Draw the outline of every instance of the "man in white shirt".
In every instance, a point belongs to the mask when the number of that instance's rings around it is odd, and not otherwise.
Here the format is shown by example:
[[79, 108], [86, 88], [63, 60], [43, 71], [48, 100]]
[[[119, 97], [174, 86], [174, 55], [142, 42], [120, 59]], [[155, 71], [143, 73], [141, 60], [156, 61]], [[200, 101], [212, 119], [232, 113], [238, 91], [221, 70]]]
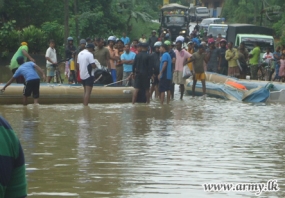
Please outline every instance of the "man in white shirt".
[[55, 44], [54, 40], [50, 40], [50, 46], [47, 50], [45, 55], [46, 61], [47, 75], [46, 75], [47, 77], [47, 81], [49, 84], [51, 80], [54, 76], [54, 69], [55, 69], [53, 65], [57, 64], [57, 59], [56, 55]]
[[264, 52], [263, 58], [267, 64], [271, 64], [271, 62], [274, 58], [273, 53], [270, 52], [270, 48], [267, 48], [267, 52], [265, 54]]
[[87, 48], [83, 50], [78, 54], [77, 63], [77, 68], [79, 68], [80, 74], [80, 78], [81, 78], [84, 89], [84, 95], [83, 102], [84, 106], [88, 106], [89, 101], [93, 86], [94, 82], [94, 70], [96, 67], [94, 57], [92, 52], [93, 52], [95, 47], [92, 43], [88, 43], [86, 47]]

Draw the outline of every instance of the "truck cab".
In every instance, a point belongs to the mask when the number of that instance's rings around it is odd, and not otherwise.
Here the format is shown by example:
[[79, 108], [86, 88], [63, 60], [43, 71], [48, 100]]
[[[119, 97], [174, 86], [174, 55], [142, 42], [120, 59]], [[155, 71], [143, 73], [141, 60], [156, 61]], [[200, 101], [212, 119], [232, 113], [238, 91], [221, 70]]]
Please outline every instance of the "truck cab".
[[165, 34], [167, 30], [169, 30], [171, 35], [172, 40], [173, 40], [178, 36], [180, 35], [185, 36], [189, 34], [189, 12], [188, 7], [187, 7], [174, 3], [175, 4], [170, 4], [166, 5], [161, 8], [161, 16], [160, 21], [161, 25], [160, 29], [160, 33], [164, 32]]

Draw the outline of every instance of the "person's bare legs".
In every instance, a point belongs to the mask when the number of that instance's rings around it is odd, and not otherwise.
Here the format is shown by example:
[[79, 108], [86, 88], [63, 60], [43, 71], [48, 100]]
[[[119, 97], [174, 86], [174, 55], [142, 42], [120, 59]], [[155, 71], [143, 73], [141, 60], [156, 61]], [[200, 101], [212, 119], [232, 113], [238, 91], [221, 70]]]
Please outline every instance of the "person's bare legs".
[[23, 96], [23, 105], [26, 106], [27, 104], [27, 97], [25, 96]]
[[[152, 99], [153, 93], [155, 90], [155, 86], [153, 84], [150, 89], [150, 99]], [[156, 92], [155, 94], [155, 99], [156, 97]]]
[[47, 83], [50, 83], [52, 79], [52, 76], [48, 76], [47, 79]]
[[206, 93], [206, 85], [205, 80], [201, 80], [202, 84], [203, 91], [203, 95], [207, 94]]
[[158, 85], [159, 84], [155, 85], [155, 97], [158, 98], [160, 97], [160, 94]]
[[84, 89], [85, 87], [84, 100], [83, 102], [84, 106], [88, 106], [89, 101], [92, 90], [93, 87], [89, 86], [85, 86]]
[[161, 105], [163, 105], [165, 96], [165, 92], [161, 92], [160, 95], [160, 101]]
[[181, 94], [180, 99], [182, 100], [183, 99], [184, 91], [185, 89], [184, 84], [180, 84], [180, 88]]
[[136, 100], [137, 102], [137, 98], [139, 90], [140, 89], [135, 89], [135, 91], [133, 93], [132, 104], [135, 104]]
[[38, 102], [38, 98], [34, 98], [34, 104], [36, 105], [40, 104]]
[[192, 95], [194, 98], [195, 94], [195, 88], [197, 81], [198, 80], [193, 79], [192, 91]]
[[169, 104], [170, 103], [171, 93], [170, 91], [167, 91], [167, 104]]
[[149, 104], [150, 102], [150, 93], [148, 88], [146, 91], [146, 103]]
[[173, 82], [171, 85], [171, 92], [170, 90], [171, 94], [171, 98], [174, 99], [174, 94], [175, 84]]

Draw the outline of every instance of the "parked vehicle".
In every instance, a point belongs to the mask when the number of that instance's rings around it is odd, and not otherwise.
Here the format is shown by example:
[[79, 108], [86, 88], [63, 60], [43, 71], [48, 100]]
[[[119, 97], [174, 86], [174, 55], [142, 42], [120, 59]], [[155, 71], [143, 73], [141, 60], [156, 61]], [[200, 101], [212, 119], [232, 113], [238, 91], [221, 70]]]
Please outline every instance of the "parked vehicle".
[[205, 7], [199, 7], [193, 6], [192, 8], [191, 6], [189, 10], [190, 20], [193, 22], [197, 21], [201, 21], [206, 18], [210, 18], [210, 11]]
[[215, 40], [217, 38], [218, 34], [221, 34], [223, 38], [226, 38], [227, 34], [228, 25], [226, 24], [210, 24], [208, 28], [208, 35], [210, 35], [211, 34]]
[[261, 51], [260, 63], [261, 61], [262, 63], [262, 57], [265, 52], [266, 52], [267, 48], [270, 48], [270, 51], [273, 52], [275, 48], [274, 45], [274, 36], [273, 38], [274, 33], [273, 29], [265, 27], [257, 26], [250, 24], [230, 24], [228, 25], [227, 34], [227, 38], [226, 36], [227, 41], [232, 42], [233, 42], [234, 46], [239, 46], [241, 42], [244, 42], [245, 46], [248, 50], [249, 52], [254, 48], [254, 44], [258, 41]]
[[189, 22], [190, 24], [188, 8], [179, 4], [173, 3], [174, 4], [169, 4], [162, 7], [161, 10], [161, 16], [160, 21], [161, 23], [160, 30], [166, 32], [167, 28], [170, 31], [171, 35], [171, 39], [174, 40], [177, 36], [182, 35], [184, 36], [189, 35]]
[[206, 18], [202, 20], [200, 24], [200, 27], [204, 29], [208, 30], [209, 25], [212, 24], [222, 24], [223, 22], [224, 21], [220, 18]]

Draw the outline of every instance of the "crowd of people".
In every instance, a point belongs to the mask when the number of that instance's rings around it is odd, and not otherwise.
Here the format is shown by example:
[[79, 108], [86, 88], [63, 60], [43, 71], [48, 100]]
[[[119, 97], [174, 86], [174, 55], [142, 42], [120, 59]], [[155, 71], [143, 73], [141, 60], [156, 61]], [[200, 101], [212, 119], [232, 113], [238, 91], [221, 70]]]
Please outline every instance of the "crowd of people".
[[[185, 37], [179, 36], [172, 42], [170, 30], [164, 31], [158, 36], [155, 30], [151, 31], [151, 36], [147, 39], [144, 34], [138, 39], [131, 40], [124, 32], [121, 38], [111, 36], [105, 40], [102, 38], [88, 39], [81, 39], [77, 48], [71, 36], [67, 38], [67, 44], [65, 52], [65, 74], [69, 82], [74, 84], [81, 83], [84, 87], [84, 105], [88, 105], [89, 100], [93, 85], [96, 80], [94, 74], [97, 69], [106, 70], [111, 76], [114, 85], [133, 86], [135, 89], [133, 96], [133, 104], [137, 101], [140, 92], [145, 92], [145, 102], [149, 103], [154, 93], [156, 98], [160, 98], [161, 104], [164, 104], [165, 92], [167, 93], [167, 104], [174, 95], [174, 84], [179, 85], [180, 99], [182, 99], [185, 91], [185, 79], [183, 76], [183, 67], [188, 64], [189, 69], [193, 75], [193, 88], [192, 86], [193, 97], [195, 94], [195, 87], [197, 80], [201, 80], [203, 87], [203, 98], [205, 98], [206, 88], [206, 78], [205, 71], [214, 72], [238, 78], [245, 78], [250, 73], [252, 79], [257, 79], [257, 71], [260, 64], [260, 55], [261, 51], [258, 43], [256, 43], [254, 48], [250, 53], [242, 42], [239, 47], [235, 48], [231, 42], [227, 42], [220, 34], [215, 40], [212, 35], [198, 34], [196, 27], [190, 35]], [[39, 95], [39, 77], [36, 70], [42, 73], [44, 78], [47, 77], [46, 82], [50, 83], [55, 74], [55, 67], [58, 63], [54, 40], [50, 40], [50, 45], [45, 54], [46, 62], [46, 76], [43, 71], [34, 63], [35, 61], [28, 53], [28, 44], [24, 42], [12, 58], [10, 66], [13, 76], [1, 91], [3, 91], [16, 79], [17, 83], [25, 83], [24, 100], [24, 105], [27, 99], [32, 93], [37, 104]], [[273, 80], [280, 79], [284, 82], [285, 78], [285, 46], [278, 46], [273, 54], [269, 48], [263, 57], [264, 64], [271, 65], [272, 71], [270, 75], [270, 79], [275, 71], [275, 76]], [[31, 62], [25, 62], [28, 58]]]

